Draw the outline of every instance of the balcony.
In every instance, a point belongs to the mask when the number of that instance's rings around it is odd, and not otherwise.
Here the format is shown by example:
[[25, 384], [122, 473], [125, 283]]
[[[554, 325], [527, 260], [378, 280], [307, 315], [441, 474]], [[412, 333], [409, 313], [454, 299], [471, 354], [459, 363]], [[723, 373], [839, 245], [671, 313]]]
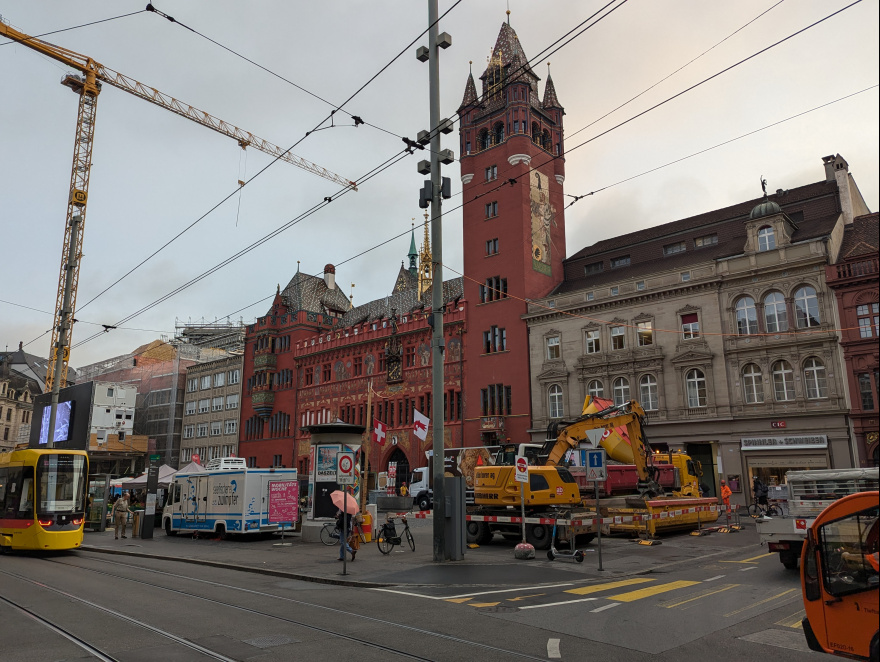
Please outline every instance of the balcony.
[[276, 368], [277, 362], [277, 355], [269, 353], [257, 354], [254, 358], [254, 370], [263, 370]]
[[254, 392], [251, 396], [251, 400], [255, 413], [259, 416], [264, 419], [268, 418], [272, 413], [274, 406], [274, 400], [275, 396], [274, 392], [266, 390], [264, 391]]

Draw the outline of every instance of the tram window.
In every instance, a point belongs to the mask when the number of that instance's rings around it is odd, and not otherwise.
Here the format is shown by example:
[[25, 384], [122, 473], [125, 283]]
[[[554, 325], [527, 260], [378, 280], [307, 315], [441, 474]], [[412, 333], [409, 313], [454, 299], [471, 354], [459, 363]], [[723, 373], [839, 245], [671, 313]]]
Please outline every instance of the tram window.
[[33, 515], [32, 493], [33, 467], [11, 467], [6, 469], [2, 475], [4, 484], [4, 498], [0, 498], [0, 515], [7, 519], [31, 519]]
[[5, 501], [6, 497], [8, 473], [7, 469], [0, 469], [0, 513], [5, 512]]

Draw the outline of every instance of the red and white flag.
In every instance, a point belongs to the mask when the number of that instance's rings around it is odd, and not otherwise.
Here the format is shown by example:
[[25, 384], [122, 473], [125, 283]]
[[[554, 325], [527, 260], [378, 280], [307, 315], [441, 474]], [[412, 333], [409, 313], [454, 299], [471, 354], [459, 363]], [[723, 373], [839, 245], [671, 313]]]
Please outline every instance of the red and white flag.
[[385, 444], [387, 433], [387, 425], [380, 421], [375, 419], [374, 418], [372, 434], [372, 441], [381, 446]]
[[413, 419], [414, 417], [413, 431], [416, 437], [417, 437], [423, 441], [426, 439], [429, 427], [430, 427], [430, 419], [416, 409], [413, 409]]

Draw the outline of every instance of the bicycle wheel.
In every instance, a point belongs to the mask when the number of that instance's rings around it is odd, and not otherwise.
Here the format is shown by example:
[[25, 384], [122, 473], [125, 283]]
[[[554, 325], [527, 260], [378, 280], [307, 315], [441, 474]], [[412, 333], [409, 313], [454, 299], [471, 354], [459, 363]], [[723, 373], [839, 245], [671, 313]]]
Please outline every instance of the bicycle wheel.
[[377, 538], [377, 545], [380, 552], [384, 555], [389, 555], [395, 545], [389, 541], [385, 536], [384, 531], [379, 534]]
[[767, 513], [765, 513], [769, 516], [778, 516], [781, 514], [779, 510], [776, 506], [770, 505], [767, 509]]
[[321, 530], [320, 535], [320, 539], [323, 544], [327, 546], [332, 546], [335, 544], [339, 544], [339, 540], [337, 535], [335, 535], [335, 526], [331, 523], [327, 523]]
[[407, 527], [404, 531], [406, 539], [412, 552], [416, 551], [415, 550], [415, 544], [414, 539], [411, 533], [409, 528]]
[[753, 518], [757, 518], [761, 514], [761, 510], [757, 503], [752, 503], [748, 508], [748, 512], [749, 516]]

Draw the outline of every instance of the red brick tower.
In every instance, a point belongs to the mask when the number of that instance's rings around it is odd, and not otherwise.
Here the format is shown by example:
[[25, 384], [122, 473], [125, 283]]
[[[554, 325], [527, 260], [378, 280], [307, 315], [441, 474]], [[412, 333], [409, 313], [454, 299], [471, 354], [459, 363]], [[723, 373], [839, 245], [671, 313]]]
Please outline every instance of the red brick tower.
[[514, 30], [506, 22], [502, 27], [482, 80], [482, 95], [477, 92], [473, 76], [469, 75], [460, 111], [461, 168], [463, 187], [464, 293], [470, 305], [465, 355], [469, 365], [465, 379], [466, 415], [465, 440], [468, 445], [489, 444], [506, 439], [527, 441], [531, 418], [528, 331], [521, 317], [526, 311], [525, 299], [545, 296], [562, 281], [562, 261], [565, 256], [565, 239], [563, 189], [564, 173], [562, 117], [564, 113], [548, 74], [542, 102], [538, 90], [539, 77], [532, 71]]

